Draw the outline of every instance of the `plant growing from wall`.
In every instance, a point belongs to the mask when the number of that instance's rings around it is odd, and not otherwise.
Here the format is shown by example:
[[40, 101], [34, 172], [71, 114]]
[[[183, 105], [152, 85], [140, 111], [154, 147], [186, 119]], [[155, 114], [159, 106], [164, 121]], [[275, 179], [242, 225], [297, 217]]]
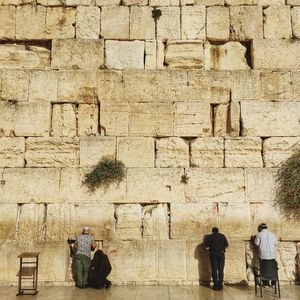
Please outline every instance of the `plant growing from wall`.
[[91, 172], [85, 175], [85, 179], [84, 184], [88, 187], [89, 191], [93, 192], [100, 187], [102, 187], [106, 190], [110, 184], [115, 183], [119, 184], [123, 180], [125, 176], [125, 167], [124, 163], [109, 156], [106, 156], [101, 159]]
[[276, 184], [277, 182], [276, 190], [275, 203], [284, 214], [286, 217], [300, 220], [300, 149], [297, 149], [291, 156], [280, 165], [276, 175]]

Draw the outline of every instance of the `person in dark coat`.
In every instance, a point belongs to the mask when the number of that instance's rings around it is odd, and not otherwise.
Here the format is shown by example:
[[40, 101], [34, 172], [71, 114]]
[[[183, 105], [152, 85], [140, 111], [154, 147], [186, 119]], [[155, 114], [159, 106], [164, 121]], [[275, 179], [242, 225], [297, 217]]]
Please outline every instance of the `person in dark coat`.
[[218, 228], [214, 227], [212, 230], [212, 234], [206, 237], [206, 247], [210, 252], [210, 261], [212, 273], [213, 281], [213, 287], [211, 287], [215, 290], [222, 290], [223, 288], [224, 269], [225, 263], [225, 250], [227, 246], [228, 248], [228, 242], [225, 236], [219, 232]]
[[104, 287], [108, 289], [111, 285], [111, 283], [107, 278], [111, 271], [111, 265], [107, 255], [102, 252], [104, 251], [98, 250], [97, 250], [94, 255], [93, 259], [92, 259], [90, 268], [88, 276], [88, 286], [90, 287], [99, 289]]

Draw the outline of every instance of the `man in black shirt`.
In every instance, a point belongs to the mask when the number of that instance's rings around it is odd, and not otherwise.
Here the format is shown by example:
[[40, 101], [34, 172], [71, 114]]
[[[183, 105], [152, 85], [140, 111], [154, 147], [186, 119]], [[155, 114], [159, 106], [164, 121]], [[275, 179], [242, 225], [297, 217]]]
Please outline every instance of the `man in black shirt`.
[[228, 243], [226, 238], [223, 234], [219, 233], [219, 232], [218, 228], [214, 227], [212, 230], [212, 234], [207, 237], [206, 242], [206, 247], [210, 252], [210, 260], [212, 273], [213, 283], [213, 289], [216, 290], [222, 290], [223, 288], [223, 283], [225, 259], [225, 250], [227, 246], [228, 248]]

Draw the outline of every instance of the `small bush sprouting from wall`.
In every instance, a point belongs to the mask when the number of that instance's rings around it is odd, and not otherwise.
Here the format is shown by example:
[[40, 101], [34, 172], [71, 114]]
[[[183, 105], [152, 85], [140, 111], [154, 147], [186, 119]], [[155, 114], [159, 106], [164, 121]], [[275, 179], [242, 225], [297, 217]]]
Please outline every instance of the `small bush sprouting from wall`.
[[115, 183], [119, 184], [123, 180], [125, 176], [125, 166], [123, 162], [119, 161], [107, 156], [108, 157], [103, 157], [95, 167], [90, 173], [86, 174], [84, 184], [88, 187], [89, 191], [93, 192], [100, 187], [107, 189], [111, 183]]
[[276, 175], [276, 181], [277, 185], [276, 190], [275, 203], [284, 214], [287, 218], [291, 218], [300, 220], [300, 149], [297, 149], [289, 158], [280, 165], [278, 171]]

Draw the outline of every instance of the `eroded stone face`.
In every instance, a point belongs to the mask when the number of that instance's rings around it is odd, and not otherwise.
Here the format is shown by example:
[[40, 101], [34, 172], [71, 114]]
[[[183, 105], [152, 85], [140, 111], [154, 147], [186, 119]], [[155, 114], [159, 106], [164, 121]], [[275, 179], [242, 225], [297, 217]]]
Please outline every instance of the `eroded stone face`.
[[25, 139], [21, 137], [17, 138], [7, 138], [3, 137], [1, 138], [0, 139], [0, 167], [24, 167], [25, 162], [24, 158], [25, 148]]
[[4, 204], [2, 203], [0, 207], [1, 220], [0, 221], [0, 239], [3, 240], [11, 240], [15, 239], [16, 231], [16, 223], [18, 211], [18, 205], [16, 204]]

